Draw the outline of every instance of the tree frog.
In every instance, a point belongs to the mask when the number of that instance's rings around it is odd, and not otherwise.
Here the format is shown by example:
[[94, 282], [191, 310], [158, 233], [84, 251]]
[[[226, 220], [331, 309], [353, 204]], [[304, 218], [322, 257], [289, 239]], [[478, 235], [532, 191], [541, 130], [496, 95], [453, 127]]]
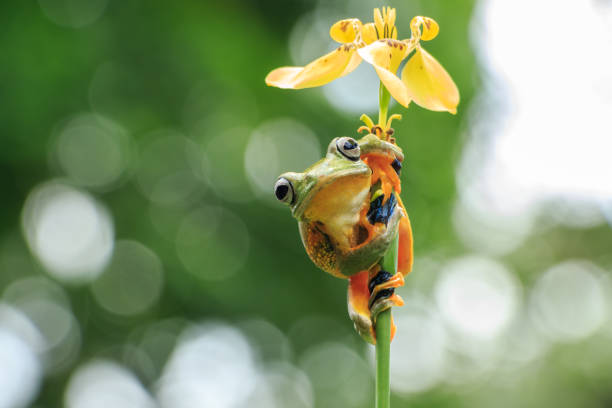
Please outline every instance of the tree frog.
[[[293, 215], [297, 220], [302, 241], [308, 255], [318, 267], [336, 277], [348, 279], [348, 311], [357, 331], [366, 341], [375, 344], [374, 326], [377, 314], [393, 305], [400, 305], [404, 303], [393, 289], [404, 284], [404, 276], [411, 271], [412, 263], [412, 235], [410, 222], [399, 195], [401, 189], [399, 176], [403, 154], [399, 147], [372, 134], [368, 134], [358, 141], [349, 137], [337, 137], [330, 142], [325, 157], [301, 173], [289, 172], [282, 174], [275, 183], [274, 192], [277, 199], [289, 205]], [[380, 261], [398, 233], [398, 272], [393, 275], [381, 269]], [[392, 336], [396, 328], [392, 324]]]

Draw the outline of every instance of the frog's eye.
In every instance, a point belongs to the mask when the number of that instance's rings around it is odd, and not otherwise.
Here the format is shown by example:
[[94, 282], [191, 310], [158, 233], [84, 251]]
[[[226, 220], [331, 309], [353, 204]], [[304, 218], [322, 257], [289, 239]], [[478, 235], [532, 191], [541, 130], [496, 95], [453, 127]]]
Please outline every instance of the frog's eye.
[[290, 181], [285, 178], [279, 178], [275, 184], [274, 189], [274, 193], [277, 199], [280, 201], [290, 204], [293, 202], [294, 194], [293, 187]]
[[342, 137], [337, 140], [336, 145], [338, 151], [344, 156], [350, 160], [355, 161], [359, 160], [360, 156], [360, 149], [358, 143], [353, 138], [347, 137]]

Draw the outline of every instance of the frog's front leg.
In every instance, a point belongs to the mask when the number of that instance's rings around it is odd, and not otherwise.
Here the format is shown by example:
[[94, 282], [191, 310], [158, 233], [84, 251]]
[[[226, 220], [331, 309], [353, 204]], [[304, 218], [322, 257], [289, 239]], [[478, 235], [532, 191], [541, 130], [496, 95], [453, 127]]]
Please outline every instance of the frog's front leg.
[[[399, 306], [403, 305], [403, 301], [400, 296], [394, 293], [395, 288], [404, 285], [403, 275], [400, 272], [393, 275], [381, 269], [380, 265], [376, 265], [369, 270], [363, 271], [350, 277], [349, 279], [348, 298], [348, 309], [350, 317], [353, 320], [356, 331], [360, 334], [363, 339], [372, 344], [376, 344], [375, 325], [377, 316], [383, 311], [393, 306]], [[391, 339], [395, 332], [395, 326], [392, 319], [391, 324]]]

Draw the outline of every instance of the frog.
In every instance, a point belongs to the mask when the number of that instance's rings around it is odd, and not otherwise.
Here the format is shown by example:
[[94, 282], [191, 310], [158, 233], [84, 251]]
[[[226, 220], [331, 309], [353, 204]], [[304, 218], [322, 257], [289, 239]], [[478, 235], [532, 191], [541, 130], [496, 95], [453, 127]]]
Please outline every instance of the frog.
[[[393, 306], [401, 306], [404, 302], [394, 289], [404, 285], [404, 278], [412, 269], [413, 247], [410, 221], [400, 196], [401, 186], [399, 177], [404, 156], [400, 147], [371, 133], [357, 140], [348, 136], [336, 137], [329, 143], [325, 157], [301, 172], [287, 172], [280, 175], [274, 186], [274, 194], [278, 200], [289, 206], [293, 217], [297, 220], [299, 233], [306, 252], [316, 266], [335, 277], [348, 280], [347, 302], [349, 315], [357, 332], [369, 343], [376, 344], [375, 324], [377, 316], [383, 311]], [[392, 274], [382, 268], [382, 259], [397, 235], [398, 241], [397, 273]], [[395, 334], [395, 326], [392, 322], [391, 337]]]

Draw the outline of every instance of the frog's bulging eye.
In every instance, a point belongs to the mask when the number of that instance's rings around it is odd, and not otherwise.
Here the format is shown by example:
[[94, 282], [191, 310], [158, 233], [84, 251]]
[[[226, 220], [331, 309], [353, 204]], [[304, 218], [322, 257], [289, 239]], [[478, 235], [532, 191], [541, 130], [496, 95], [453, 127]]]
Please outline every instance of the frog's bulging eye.
[[293, 186], [290, 181], [284, 178], [279, 178], [275, 184], [274, 189], [274, 193], [277, 199], [280, 201], [290, 204], [293, 202], [294, 194]]
[[355, 161], [359, 160], [360, 156], [360, 149], [358, 144], [353, 138], [347, 137], [342, 137], [337, 140], [336, 145], [337, 149], [341, 154], [350, 160]]

